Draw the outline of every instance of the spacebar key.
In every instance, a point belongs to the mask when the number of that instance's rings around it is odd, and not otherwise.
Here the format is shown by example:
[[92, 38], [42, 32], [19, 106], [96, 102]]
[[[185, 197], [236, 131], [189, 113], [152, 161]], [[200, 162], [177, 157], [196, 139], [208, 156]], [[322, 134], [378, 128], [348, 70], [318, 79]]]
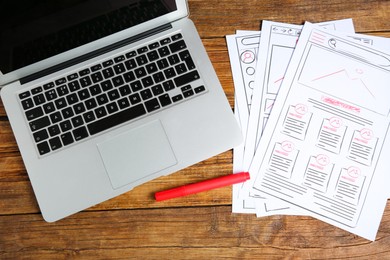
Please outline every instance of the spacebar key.
[[91, 123], [87, 126], [90, 133], [92, 135], [99, 133], [110, 128], [126, 122], [130, 120], [134, 119], [147, 113], [142, 103], [138, 105], [130, 108], [115, 114], [110, 115], [110, 116]]

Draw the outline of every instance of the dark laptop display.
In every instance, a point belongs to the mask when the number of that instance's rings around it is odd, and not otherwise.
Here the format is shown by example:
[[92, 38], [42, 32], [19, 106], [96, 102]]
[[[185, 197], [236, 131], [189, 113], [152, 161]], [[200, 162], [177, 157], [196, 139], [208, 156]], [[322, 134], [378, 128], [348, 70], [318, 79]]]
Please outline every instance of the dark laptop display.
[[55, 55], [88, 43], [176, 10], [175, 0], [136, 0], [132, 1], [114, 0], [63, 0], [59, 1], [31, 0], [20, 0], [18, 1], [2, 1], [0, 9], [0, 71], [6, 73], [34, 63]]

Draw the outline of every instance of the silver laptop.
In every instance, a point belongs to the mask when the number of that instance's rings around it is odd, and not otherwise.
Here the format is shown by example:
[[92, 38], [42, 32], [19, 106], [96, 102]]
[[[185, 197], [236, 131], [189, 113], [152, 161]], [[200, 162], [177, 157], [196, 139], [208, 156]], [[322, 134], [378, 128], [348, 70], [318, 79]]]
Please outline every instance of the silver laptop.
[[0, 74], [1, 96], [44, 219], [50, 223], [128, 191], [136, 186], [160, 176], [169, 174], [234, 147], [241, 142], [241, 134], [225, 95], [194, 26], [189, 18], [186, 0], [91, 0], [47, 1], [40, 0], [31, 2], [7, 1], [1, 4], [2, 18], [0, 53]]

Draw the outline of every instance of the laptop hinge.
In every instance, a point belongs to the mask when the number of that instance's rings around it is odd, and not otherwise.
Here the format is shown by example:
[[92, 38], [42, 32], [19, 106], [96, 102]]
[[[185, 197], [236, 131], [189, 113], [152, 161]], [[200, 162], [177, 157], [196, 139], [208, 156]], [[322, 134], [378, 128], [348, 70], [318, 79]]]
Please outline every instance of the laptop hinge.
[[122, 47], [161, 32], [172, 28], [172, 24], [166, 24], [147, 31], [120, 41], [99, 49], [61, 63], [46, 69], [37, 72], [24, 77], [19, 80], [22, 85], [34, 80], [50, 74], [61, 70], [74, 65], [103, 54]]

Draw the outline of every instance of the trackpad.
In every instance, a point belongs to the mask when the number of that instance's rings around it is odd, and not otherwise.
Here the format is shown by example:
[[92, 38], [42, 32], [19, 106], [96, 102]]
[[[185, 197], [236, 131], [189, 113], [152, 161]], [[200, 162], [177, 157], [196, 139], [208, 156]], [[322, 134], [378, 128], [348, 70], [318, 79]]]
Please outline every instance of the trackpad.
[[109, 140], [98, 144], [98, 148], [102, 158], [113, 187], [115, 189], [139, 180], [176, 164], [177, 161], [163, 127], [160, 121], [157, 120], [128, 131]]

